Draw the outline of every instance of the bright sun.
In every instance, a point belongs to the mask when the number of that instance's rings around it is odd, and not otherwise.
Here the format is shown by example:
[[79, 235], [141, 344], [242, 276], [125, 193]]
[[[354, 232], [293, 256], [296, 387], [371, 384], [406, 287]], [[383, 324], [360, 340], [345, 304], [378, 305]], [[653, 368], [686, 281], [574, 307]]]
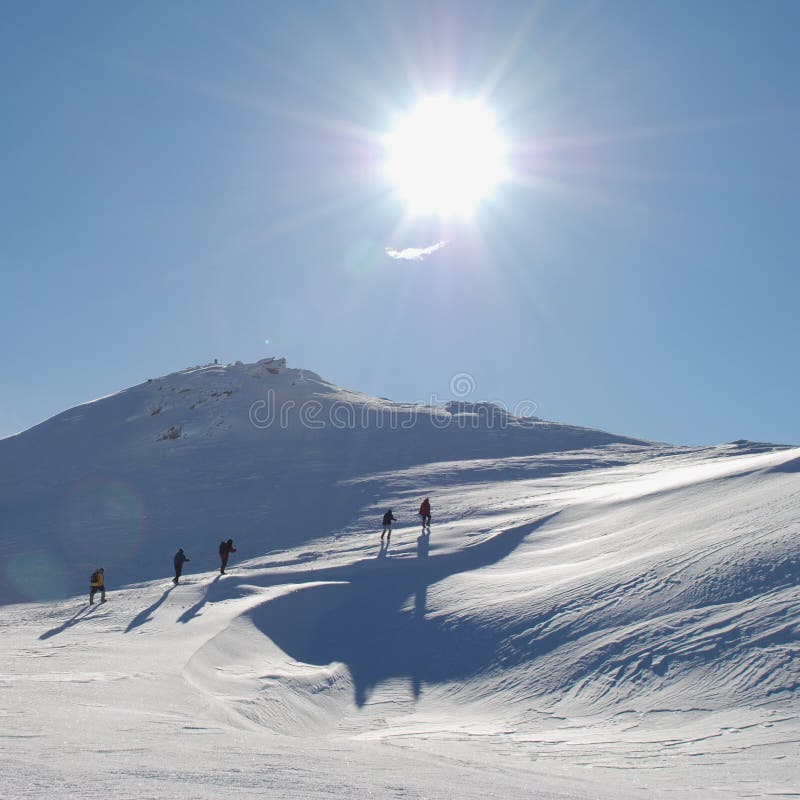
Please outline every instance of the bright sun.
[[388, 178], [413, 213], [437, 214], [444, 217], [469, 215], [482, 199], [490, 195], [495, 187], [506, 175], [506, 145], [496, 127], [491, 113], [483, 104], [473, 101], [465, 102], [446, 97], [439, 97], [422, 100], [413, 111], [401, 119], [386, 140], [388, 158], [386, 166]]

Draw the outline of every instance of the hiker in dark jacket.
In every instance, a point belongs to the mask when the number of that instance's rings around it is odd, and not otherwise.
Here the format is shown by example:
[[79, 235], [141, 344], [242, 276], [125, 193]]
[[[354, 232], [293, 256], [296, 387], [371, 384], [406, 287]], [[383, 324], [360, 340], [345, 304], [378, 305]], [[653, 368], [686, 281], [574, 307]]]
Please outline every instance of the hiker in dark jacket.
[[179, 548], [178, 552], [175, 554], [173, 562], [174, 563], [175, 575], [173, 583], [177, 585], [181, 576], [184, 563], [191, 560], [184, 554], [183, 548]]
[[225, 569], [227, 565], [229, 554], [236, 551], [233, 545], [233, 539], [229, 539], [226, 541], [221, 541], [219, 548], [219, 552], [221, 563], [220, 574], [225, 574]]
[[98, 590], [101, 594], [101, 603], [106, 601], [104, 581], [104, 569], [101, 567], [96, 570], [90, 577], [90, 592], [89, 603], [93, 605], [94, 601], [93, 599]]
[[383, 531], [381, 535], [381, 540], [384, 540], [384, 535], [388, 534], [386, 537], [387, 544], [390, 539], [391, 535], [391, 523], [396, 520], [393, 516], [391, 509], [388, 509], [386, 513], [383, 516], [382, 525], [383, 523]]

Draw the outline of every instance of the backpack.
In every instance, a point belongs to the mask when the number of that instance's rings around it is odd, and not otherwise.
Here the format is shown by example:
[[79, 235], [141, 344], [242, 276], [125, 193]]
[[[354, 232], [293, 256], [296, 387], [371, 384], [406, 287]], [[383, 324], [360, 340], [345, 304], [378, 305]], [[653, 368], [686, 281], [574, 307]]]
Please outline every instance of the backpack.
[[225, 555], [228, 551], [227, 541], [223, 541], [222, 540], [219, 546], [219, 554], [221, 555]]
[[90, 585], [95, 586], [100, 586], [102, 582], [99, 570], [92, 573], [90, 580]]

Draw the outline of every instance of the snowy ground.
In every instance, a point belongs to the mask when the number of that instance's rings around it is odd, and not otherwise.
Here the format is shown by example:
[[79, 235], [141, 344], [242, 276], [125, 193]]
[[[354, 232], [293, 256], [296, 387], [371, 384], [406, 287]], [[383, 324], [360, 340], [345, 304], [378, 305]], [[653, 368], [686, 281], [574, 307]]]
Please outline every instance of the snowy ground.
[[[122, 588], [108, 574], [108, 603], [88, 608], [85, 597], [0, 606], [0, 793], [7, 798], [359, 798], [784, 798], [800, 796], [800, 551], [800, 450], [760, 451], [743, 445], [688, 451], [612, 444], [584, 450], [443, 462], [352, 476], [348, 489], [381, 498], [379, 508], [365, 505], [356, 519], [288, 548], [233, 563], [227, 576], [187, 568], [184, 583], [174, 588], [168, 577]], [[434, 522], [430, 538], [421, 537], [412, 516], [422, 485], [432, 499]], [[374, 516], [388, 506], [401, 518], [388, 549], [381, 549]]]

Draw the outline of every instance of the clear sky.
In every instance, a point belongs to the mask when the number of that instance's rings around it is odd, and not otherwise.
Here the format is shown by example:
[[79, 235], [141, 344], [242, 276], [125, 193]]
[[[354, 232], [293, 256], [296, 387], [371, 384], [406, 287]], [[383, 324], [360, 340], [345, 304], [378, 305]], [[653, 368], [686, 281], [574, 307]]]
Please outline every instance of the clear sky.
[[[473, 399], [536, 403], [542, 417], [675, 443], [712, 443], [743, 438], [800, 444], [798, 347], [800, 180], [800, 3], [794, 2], [440, 2], [6, 2], [0, 3], [0, 330], [4, 343], [0, 435], [12, 434], [72, 405], [193, 364], [281, 356], [344, 386], [398, 400], [450, 399], [452, 375], [468, 372], [474, 380]], [[385, 178], [383, 135], [424, 96], [446, 94], [485, 101], [509, 145], [508, 178], [467, 220], [411, 215]], [[448, 242], [419, 261], [391, 258], [385, 250], [427, 246]]]

